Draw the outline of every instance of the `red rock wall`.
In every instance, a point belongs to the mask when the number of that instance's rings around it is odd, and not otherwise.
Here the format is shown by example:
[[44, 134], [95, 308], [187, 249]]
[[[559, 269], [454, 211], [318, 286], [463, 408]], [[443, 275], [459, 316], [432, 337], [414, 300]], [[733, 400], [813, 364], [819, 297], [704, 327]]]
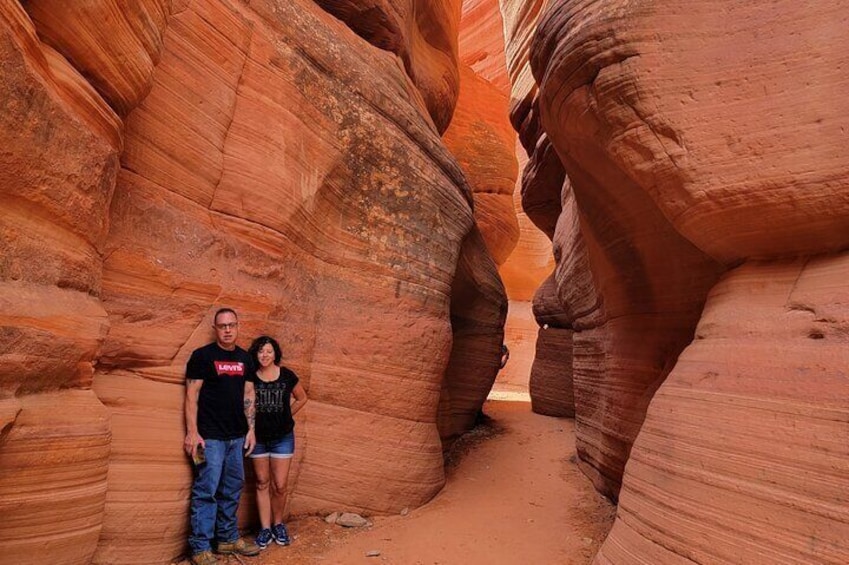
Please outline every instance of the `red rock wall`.
[[499, 370], [501, 348], [504, 338], [504, 327], [507, 314], [507, 303], [502, 284], [497, 275], [496, 267], [481, 244], [482, 236], [474, 229], [464, 242], [461, 259], [452, 289], [451, 322], [453, 333], [453, 343], [441, 394], [438, 425], [445, 449], [460, 435], [473, 427]]
[[575, 407], [572, 368], [573, 368], [573, 330], [554, 327], [539, 328], [536, 344], [536, 350], [529, 380], [529, 391], [533, 411], [540, 414], [558, 417], [575, 417]]
[[[535, 32], [530, 58], [540, 94], [514, 98], [513, 122], [532, 157], [522, 198], [530, 215], [553, 238], [558, 267], [551, 288], [537, 296], [552, 322], [572, 326], [577, 445], [583, 467], [603, 493], [623, 493], [618, 520], [597, 561], [608, 563], [759, 562], [844, 562], [847, 516], [835, 489], [845, 489], [845, 470], [834, 464], [846, 451], [833, 444], [821, 445], [819, 437], [846, 435], [846, 389], [839, 376], [845, 363], [828, 348], [845, 348], [840, 294], [828, 279], [841, 271], [849, 224], [846, 202], [849, 168], [842, 152], [849, 106], [827, 94], [847, 83], [845, 46], [839, 31], [849, 20], [849, 9], [837, 2], [810, 9], [788, 1], [765, 5], [738, 3], [634, 3], [550, 1], [535, 28], [522, 27], [542, 3], [527, 2], [515, 10], [513, 53]], [[796, 276], [812, 280], [805, 308], [824, 329], [786, 335], [787, 316], [795, 316], [790, 282], [778, 301], [758, 306], [749, 321], [744, 305], [761, 305], [775, 276], [793, 278], [786, 256], [803, 256]], [[723, 319], [722, 342], [706, 343], [718, 315]], [[557, 200], [560, 173], [545, 144], [549, 143], [568, 178]], [[821, 401], [835, 410], [826, 420], [813, 414]], [[692, 365], [693, 354], [713, 368]], [[567, 205], [568, 189], [574, 193], [574, 205]], [[812, 378], [809, 362], [822, 370]], [[805, 486], [789, 478], [807, 476]]]
[[342, 21], [357, 34], [373, 45], [397, 55], [410, 78], [420, 93], [431, 118], [439, 131], [444, 132], [451, 121], [459, 90], [457, 42], [462, 0], [448, 0], [436, 2], [425, 0], [315, 0], [315, 3]]
[[102, 526], [107, 490], [107, 474], [111, 443], [108, 412], [90, 390], [63, 390], [26, 395], [13, 400], [18, 406], [12, 422], [4, 427], [0, 440], [0, 508], [3, 516], [0, 539], [4, 546], [3, 561], [10, 563], [43, 563], [54, 561], [65, 563], [88, 563], [97, 546]]
[[849, 350], [846, 343], [849, 327], [849, 254], [789, 261], [749, 262], [729, 272], [711, 292], [692, 344], [688, 346], [655, 396], [627, 464], [616, 522], [595, 563], [846, 563], [849, 558], [849, 466]]
[[[516, 246], [519, 230], [512, 194], [518, 173], [518, 164], [513, 150], [516, 136], [507, 117], [508, 99], [506, 91], [490, 80], [492, 74], [504, 69], [502, 43], [496, 35], [483, 53], [476, 48], [476, 40], [483, 26], [490, 31], [501, 21], [495, 2], [483, 2], [471, 14], [465, 4], [460, 26], [460, 93], [451, 124], [443, 136], [443, 141], [457, 159], [472, 188], [475, 220], [479, 231], [467, 238], [452, 292], [451, 319], [454, 339], [440, 405], [439, 424], [444, 449], [461, 433], [472, 427], [499, 371], [499, 364], [492, 354], [500, 352], [505, 336], [506, 303], [503, 285], [491, 286], [479, 275], [482, 268], [495, 269], [505, 261]], [[477, 251], [476, 241], [482, 238], [494, 264]]]
[[0, 515], [0, 542], [3, 546], [3, 560], [19, 563], [43, 563], [56, 554], [67, 563], [88, 563], [98, 543], [106, 498], [110, 432], [107, 412], [90, 390], [95, 357], [108, 328], [106, 312], [97, 297], [101, 289], [101, 254], [108, 227], [107, 216], [118, 164], [120, 121], [89, 85], [58, 53], [41, 45], [26, 12], [16, 3], [0, 4], [0, 107], [0, 194], [4, 203], [0, 209], [0, 327]]
[[[0, 13], [3, 119], [2, 188], [8, 204], [0, 213], [4, 246], [0, 265], [3, 326], [2, 362], [13, 369], [0, 374], [0, 490], [11, 493], [20, 487], [18, 455], [25, 439], [52, 438], [33, 468], [33, 480], [53, 481], [48, 462], [65, 447], [45, 411], [65, 400], [56, 394], [84, 395], [86, 408], [68, 412], [59, 429], [100, 446], [78, 456], [91, 461], [84, 498], [87, 517], [56, 543], [74, 544], [73, 551], [56, 553], [41, 542], [58, 520], [25, 503], [36, 493], [16, 497], [16, 518], [0, 525], [0, 540], [9, 540], [17, 556], [68, 563], [167, 563], [183, 552], [190, 467], [181, 450], [184, 364], [192, 349], [212, 339], [210, 314], [221, 305], [237, 307], [243, 346], [258, 333], [272, 333], [283, 341], [285, 362], [300, 374], [312, 400], [298, 422], [299, 459], [291, 479], [293, 513], [330, 510], [395, 511], [424, 503], [442, 487], [441, 407], [449, 406], [451, 433], [457, 433], [481, 402], [482, 381], [451, 370], [448, 359], [465, 350], [493, 377], [498, 359], [505, 297], [495, 267], [474, 224], [471, 188], [432, 123], [449, 118], [457, 98], [449, 79], [457, 74], [455, 4], [420, 6], [408, 14], [437, 48], [413, 42], [409, 64], [425, 69], [411, 79], [391, 53], [372, 47], [310, 2], [151, 2], [126, 7], [120, 2], [50, 8], [47, 3], [5, 4]], [[70, 508], [83, 491], [75, 475], [50, 494]], [[249, 495], [241, 516], [251, 521]], [[432, 101], [433, 122], [422, 99]]]
[[[523, 209], [522, 194], [522, 179], [518, 178], [513, 195], [520, 231], [519, 239], [513, 252], [499, 269], [510, 300], [508, 318], [505, 327], [505, 343], [509, 346], [510, 360], [506, 366], [499, 374], [497, 381], [500, 386], [512, 390], [528, 391], [535, 355], [539, 346], [537, 339], [539, 324], [533, 312], [532, 302], [536, 290], [554, 269], [554, 260], [551, 243], [548, 237], [536, 227]], [[528, 161], [527, 156], [517, 140], [516, 153], [523, 168]]]
[[461, 30], [459, 37], [459, 50], [461, 61], [470, 66], [477, 75], [489, 82], [501, 93], [509, 95], [511, 87], [507, 72], [502, 15], [497, 0], [466, 0], [462, 3]]
[[519, 230], [512, 195], [518, 173], [518, 165], [514, 151], [515, 134], [507, 117], [508, 98], [493, 85], [472, 71], [470, 67], [463, 65], [461, 69], [461, 88], [458, 103], [451, 125], [442, 137], [446, 147], [454, 154], [468, 179], [473, 191], [475, 219], [490, 253], [498, 265], [503, 264], [512, 252], [519, 238]]

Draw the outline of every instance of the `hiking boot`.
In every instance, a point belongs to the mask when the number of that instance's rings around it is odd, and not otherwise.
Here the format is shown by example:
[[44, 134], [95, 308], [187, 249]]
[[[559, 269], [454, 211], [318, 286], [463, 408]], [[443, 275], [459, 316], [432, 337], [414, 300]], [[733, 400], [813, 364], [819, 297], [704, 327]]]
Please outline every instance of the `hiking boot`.
[[272, 533], [275, 540], [277, 544], [285, 546], [289, 545], [290, 541], [288, 533], [286, 527], [283, 523], [280, 523], [272, 526]]
[[217, 552], [221, 554], [236, 554], [246, 556], [255, 556], [259, 554], [261, 550], [259, 546], [249, 542], [246, 542], [243, 538], [239, 538], [230, 542], [220, 542], [218, 545]]
[[192, 555], [190, 560], [193, 565], [219, 565], [219, 562], [210, 550], [208, 550]]
[[255, 539], [255, 543], [259, 548], [264, 549], [268, 547], [274, 537], [270, 528], [265, 528], [260, 530]]

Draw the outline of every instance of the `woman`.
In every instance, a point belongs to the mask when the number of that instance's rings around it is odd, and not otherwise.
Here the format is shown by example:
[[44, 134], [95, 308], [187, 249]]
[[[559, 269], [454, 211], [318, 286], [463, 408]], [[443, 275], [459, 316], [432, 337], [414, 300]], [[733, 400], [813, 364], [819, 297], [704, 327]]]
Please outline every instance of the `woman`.
[[250, 456], [252, 460], [256, 477], [256, 495], [261, 527], [255, 542], [261, 548], [266, 548], [272, 540], [281, 545], [288, 545], [290, 541], [283, 519], [287, 494], [287, 480], [292, 456], [294, 452], [294, 415], [307, 403], [307, 395], [297, 376], [290, 369], [280, 366], [282, 354], [278, 342], [269, 336], [261, 336], [254, 340], [248, 352], [257, 364], [255, 388], [256, 396], [256, 447]]

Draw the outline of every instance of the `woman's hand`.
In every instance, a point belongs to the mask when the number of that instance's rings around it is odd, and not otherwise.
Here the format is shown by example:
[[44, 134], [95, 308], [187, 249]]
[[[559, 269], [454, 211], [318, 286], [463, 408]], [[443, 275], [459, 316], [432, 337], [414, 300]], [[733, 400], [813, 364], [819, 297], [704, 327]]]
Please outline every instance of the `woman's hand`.
[[245, 456], [246, 457], [250, 456], [254, 449], [256, 445], [255, 430], [252, 428], [250, 428], [246, 435], [244, 444]]

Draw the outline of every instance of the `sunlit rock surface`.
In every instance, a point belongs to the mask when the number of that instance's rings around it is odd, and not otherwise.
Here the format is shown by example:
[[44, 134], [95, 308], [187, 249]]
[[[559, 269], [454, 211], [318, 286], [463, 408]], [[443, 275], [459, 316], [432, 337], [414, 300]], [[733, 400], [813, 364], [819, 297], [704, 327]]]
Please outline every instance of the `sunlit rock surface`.
[[[497, 0], [463, 0], [459, 40], [459, 51], [461, 61], [472, 68], [477, 75], [491, 83], [499, 92], [509, 97], [511, 86], [507, 72], [502, 14]], [[507, 115], [505, 112], [501, 117], [506, 119]]]
[[[526, 159], [508, 119], [511, 95], [504, 41], [504, 22], [497, 0], [473, 0], [464, 2], [460, 30], [461, 89], [459, 102], [451, 126], [444, 136], [447, 145], [457, 155], [473, 187], [475, 198], [475, 216], [487, 244], [498, 264], [510, 302], [503, 340], [510, 350], [510, 362], [497, 374], [496, 387], [503, 390], [526, 391], [534, 353], [537, 329], [531, 313], [530, 300], [536, 287], [550, 272], [553, 266], [550, 243], [528, 220], [521, 208], [515, 163]], [[464, 139], [469, 149], [455, 151]], [[476, 80], [466, 80], [469, 70], [474, 71]], [[477, 124], [465, 117], [470, 114], [477, 117]], [[475, 90], [468, 89], [471, 82]]]
[[[483, 402], [491, 389], [499, 369], [501, 345], [504, 341], [507, 300], [496, 270], [512, 252], [520, 235], [512, 195], [518, 173], [518, 164], [513, 150], [516, 137], [507, 116], [508, 99], [504, 90], [487, 79], [491, 74], [503, 68], [503, 41], [491, 36], [490, 50], [483, 54], [476, 50], [474, 38], [480, 35], [480, 20], [464, 10], [460, 25], [460, 94], [451, 124], [443, 136], [443, 142], [456, 158], [472, 189], [476, 229], [470, 232], [461, 250], [461, 258], [452, 289], [451, 318], [453, 342], [440, 402], [439, 428], [445, 450], [462, 433], [471, 429], [477, 420]], [[482, 3], [474, 14], [500, 21], [495, 2]], [[479, 70], [474, 70], [484, 59], [490, 63]], [[488, 253], [480, 253], [481, 239]]]
[[499, 265], [504, 263], [515, 247], [519, 237], [519, 228], [514, 207], [513, 194], [518, 173], [518, 163], [514, 152], [516, 135], [507, 117], [508, 98], [492, 84], [477, 75], [470, 67], [463, 65], [461, 69], [461, 83], [460, 96], [451, 125], [443, 136], [443, 141], [459, 162], [473, 190], [475, 219], [492, 257]]
[[[7, 3], [0, 10], [2, 131], [3, 253], [0, 262], [0, 301], [3, 305], [2, 361], [13, 369], [0, 375], [0, 474], [5, 492], [17, 492], [14, 520], [0, 522], [0, 539], [13, 541], [16, 555], [43, 555], [58, 563], [169, 563], [184, 551], [189, 464], [182, 452], [183, 371], [190, 351], [212, 339], [211, 315], [218, 306], [233, 306], [239, 311], [242, 346], [259, 333], [275, 334], [283, 343], [285, 363], [299, 373], [312, 399], [298, 423], [299, 458], [291, 481], [293, 513], [345, 509], [382, 513], [417, 506], [431, 498], [444, 484], [441, 431], [455, 435], [471, 424], [489, 384], [460, 370], [470, 363], [494, 379], [499, 355], [506, 298], [494, 263], [474, 222], [472, 189], [439, 136], [456, 104], [456, 3], [404, 15], [401, 22], [429, 38], [412, 42], [406, 67], [394, 53], [370, 45], [311, 2], [258, 1], [250, 3], [201, 1], [191, 2], [61, 6], [55, 13], [45, 2]], [[65, 517], [47, 520], [22, 483], [18, 455], [23, 437], [50, 437], [55, 444], [83, 429], [98, 449], [79, 452], [91, 470], [92, 493], [70, 480], [49, 491], [56, 500], [85, 496], [86, 520], [65, 529], [54, 547], [73, 543], [72, 550], [55, 552], [41, 543]], [[26, 454], [29, 481], [52, 483], [51, 454]], [[85, 398], [85, 409], [49, 414], [66, 398]], [[241, 513], [244, 525], [254, 519], [248, 502]]]

